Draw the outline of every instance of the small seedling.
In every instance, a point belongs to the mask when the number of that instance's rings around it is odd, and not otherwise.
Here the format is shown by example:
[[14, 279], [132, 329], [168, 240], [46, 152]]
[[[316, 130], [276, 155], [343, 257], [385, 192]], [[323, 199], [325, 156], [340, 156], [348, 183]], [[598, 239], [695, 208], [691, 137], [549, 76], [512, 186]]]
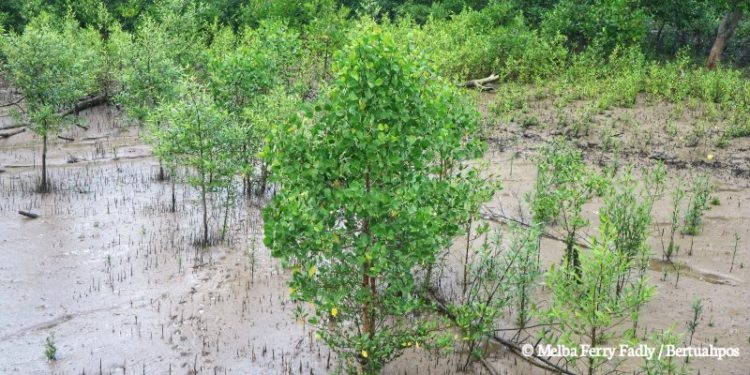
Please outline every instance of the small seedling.
[[46, 339], [44, 345], [44, 354], [46, 358], [50, 361], [55, 361], [57, 358], [57, 348], [55, 344], [54, 338], [54, 334], [50, 334]]
[[707, 202], [713, 188], [707, 176], [704, 175], [697, 178], [693, 181], [692, 192], [689, 202], [684, 222], [683, 234], [691, 235], [695, 235], [699, 233], [701, 228], [703, 214], [707, 208]]
[[[738, 234], [736, 232], [735, 234], [735, 242], [732, 260], [729, 272], [731, 273], [732, 272], [736, 256], [738, 245], [739, 240], [740, 238]], [[743, 268], [743, 264], [742, 265], [741, 263], [740, 268]]]
[[672, 209], [670, 233], [670, 238], [668, 246], [663, 249], [663, 257], [665, 261], [670, 262], [672, 261], [672, 256], [679, 251], [679, 245], [676, 244], [675, 239], [675, 235], [679, 225], [680, 205], [685, 193], [686, 192], [682, 189], [678, 187], [672, 194]]
[[693, 336], [698, 326], [700, 317], [702, 313], [702, 299], [699, 298], [694, 301], [691, 306], [693, 313], [692, 320], [687, 322], [687, 328], [690, 333], [688, 345], [692, 345]]

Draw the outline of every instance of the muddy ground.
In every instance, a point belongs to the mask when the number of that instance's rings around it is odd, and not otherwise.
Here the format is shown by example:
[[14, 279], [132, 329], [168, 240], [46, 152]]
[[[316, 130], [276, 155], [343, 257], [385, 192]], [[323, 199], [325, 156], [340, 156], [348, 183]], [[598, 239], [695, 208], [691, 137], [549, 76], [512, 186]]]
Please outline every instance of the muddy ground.
[[[315, 338], [310, 328], [295, 320], [285, 285], [287, 274], [262, 245], [262, 222], [259, 209], [266, 198], [239, 198], [230, 211], [228, 243], [200, 250], [195, 247], [200, 217], [196, 191], [177, 183], [177, 213], [170, 213], [171, 182], [157, 180], [159, 166], [142, 140], [139, 128], [122, 124], [114, 108], [100, 107], [81, 114], [90, 129], [71, 127], [61, 135], [75, 140], [52, 140], [48, 162], [54, 192], [43, 196], [32, 192], [40, 172], [41, 142], [28, 131], [0, 141], [0, 277], [0, 374], [322, 374], [335, 370], [336, 358]], [[666, 152], [671, 184], [682, 184], [698, 169], [710, 171], [721, 204], [706, 213], [704, 231], [696, 237], [678, 237], [682, 250], [675, 259], [682, 267], [678, 281], [676, 272], [658, 261], [661, 257], [660, 228], [669, 226], [670, 198], [660, 199], [655, 209], [653, 245], [655, 262], [648, 276], [657, 289], [655, 298], [643, 308], [642, 326], [652, 330], [673, 327], [684, 332], [693, 299], [704, 299], [704, 313], [692, 344], [741, 347], [740, 359], [692, 359], [693, 374], [750, 374], [750, 290], [746, 281], [750, 278], [750, 177], [737, 171], [749, 159], [744, 138], [720, 150], [678, 148], [665, 140], [659, 146], [662, 154], [637, 150], [622, 153], [623, 162], [632, 162], [640, 168]], [[536, 109], [540, 122], [549, 126], [530, 127], [490, 117], [493, 131], [488, 136], [490, 170], [503, 179], [504, 188], [485, 208], [485, 212], [525, 221], [528, 215], [522, 198], [534, 183], [533, 150], [559, 132], [540, 104]], [[408, 351], [385, 370], [387, 374], [455, 374], [462, 354], [443, 356], [423, 351]], [[501, 348], [488, 359], [497, 374], [544, 374]], [[590, 162], [595, 165], [610, 157], [595, 135], [578, 138]], [[547, 265], [560, 260], [563, 246], [547, 238], [542, 242], [542, 258]], [[60, 360], [50, 363], [43, 356], [44, 339], [54, 334]], [[217, 200], [211, 219], [217, 236], [223, 212]], [[458, 275], [460, 268], [450, 257], [458, 257], [458, 245], [450, 255], [446, 272]], [[636, 107], [631, 115], [648, 123], [648, 109]], [[586, 206], [586, 212], [595, 224], [597, 201]], [[740, 235], [734, 268], [729, 272], [736, 235]], [[17, 214], [18, 209], [40, 214], [35, 220]], [[483, 366], [474, 366], [470, 373], [489, 373]], [[710, 161], [704, 159], [708, 151], [718, 155]], [[721, 163], [735, 163], [740, 167], [723, 168]], [[492, 99], [492, 94], [482, 97], [482, 106]]]

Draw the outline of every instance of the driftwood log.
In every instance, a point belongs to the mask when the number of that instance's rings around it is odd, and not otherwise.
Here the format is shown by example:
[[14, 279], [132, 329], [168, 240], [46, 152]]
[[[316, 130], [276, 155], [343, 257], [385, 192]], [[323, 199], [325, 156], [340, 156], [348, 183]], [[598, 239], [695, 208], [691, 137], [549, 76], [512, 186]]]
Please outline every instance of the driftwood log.
[[15, 125], [3, 126], [5, 127], [0, 127], [0, 131], [5, 130], [20, 128], [24, 127], [28, 124], [13, 124]]
[[484, 78], [472, 80], [469, 81], [464, 84], [464, 87], [469, 88], [475, 88], [484, 89], [486, 84], [495, 82], [499, 80], [500, 76], [496, 74], [492, 74], [489, 76]]
[[0, 133], [0, 138], [8, 138], [18, 134], [22, 133], [26, 131], [26, 129], [19, 129], [17, 130], [5, 133]]
[[[109, 97], [105, 95], [99, 95], [84, 99], [80, 101], [71, 108], [62, 111], [57, 114], [61, 117], [72, 115], [78, 115], [82, 111], [105, 103], [108, 101]], [[25, 127], [29, 124], [15, 124], [10, 126], [0, 127], [0, 131], [24, 127]], [[76, 126], [85, 130], [90, 129], [86, 126], [81, 124], [75, 124]]]
[[74, 141], [74, 138], [67, 137], [58, 135], [57, 137], [60, 139], [68, 141]]
[[72, 108], [66, 110], [59, 113], [60, 116], [63, 117], [73, 114], [78, 115], [82, 111], [96, 106], [105, 103], [109, 98], [105, 95], [100, 95], [92, 97], [80, 101]]
[[39, 215], [31, 212], [25, 211], [19, 210], [21, 211], [18, 211], [19, 214], [25, 216], [29, 218], [35, 219], [39, 217]]

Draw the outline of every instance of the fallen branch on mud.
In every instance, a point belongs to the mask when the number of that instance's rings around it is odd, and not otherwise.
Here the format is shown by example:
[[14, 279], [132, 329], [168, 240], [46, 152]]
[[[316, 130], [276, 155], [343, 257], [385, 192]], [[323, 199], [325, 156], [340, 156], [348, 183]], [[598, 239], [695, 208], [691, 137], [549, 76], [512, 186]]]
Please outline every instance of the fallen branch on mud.
[[[82, 111], [106, 103], [110, 98], [106, 95], [99, 95], [84, 99], [80, 101], [71, 108], [58, 112], [58, 116], [63, 117], [71, 115], [78, 115]], [[26, 127], [30, 124], [22, 123], [0, 128], [0, 130], [5, 130]], [[86, 126], [81, 124], [76, 124], [74, 125], [85, 130], [90, 129]]]
[[68, 141], [74, 141], [74, 138], [67, 137], [58, 135], [57, 138]]
[[29, 218], [35, 219], [39, 217], [39, 215], [31, 212], [19, 210], [18, 213]]
[[6, 139], [15, 135], [22, 133], [26, 131], [26, 129], [20, 129], [15, 131], [4, 133], [0, 133], [0, 138]]
[[20, 128], [27, 126], [27, 124], [14, 124], [16, 125], [12, 125], [1, 127], [0, 126], [0, 131], [5, 130]]
[[[578, 375], [552, 362], [545, 358], [540, 356], [535, 352], [530, 355], [525, 355], [519, 343], [516, 343], [505, 339], [496, 334], [487, 337], [492, 341], [507, 348], [510, 352], [521, 358], [525, 361], [534, 366], [553, 373], [565, 375]], [[456, 316], [446, 307], [446, 303], [430, 288], [429, 295], [424, 297], [436, 303], [439, 312], [456, 323]]]
[[60, 116], [63, 117], [73, 114], [78, 115], [81, 111], [106, 103], [109, 98], [105, 95], [98, 95], [90, 98], [79, 101], [74, 107], [59, 113]]
[[500, 76], [494, 73], [489, 76], [484, 78], [467, 81], [464, 85], [464, 87], [469, 88], [478, 88], [483, 91], [486, 89], [485, 86], [486, 84], [498, 81], [500, 78]]

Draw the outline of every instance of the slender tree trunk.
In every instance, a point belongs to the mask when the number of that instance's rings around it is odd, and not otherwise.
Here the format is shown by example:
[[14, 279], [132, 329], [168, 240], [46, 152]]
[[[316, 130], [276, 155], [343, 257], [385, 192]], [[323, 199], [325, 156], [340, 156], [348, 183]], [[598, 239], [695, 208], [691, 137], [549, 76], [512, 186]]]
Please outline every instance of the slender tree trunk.
[[43, 138], [42, 163], [42, 177], [40, 189], [41, 192], [47, 192], [48, 190], [46, 163], [47, 149], [47, 140], [48, 138], [46, 132]]
[[580, 276], [580, 264], [578, 250], [575, 246], [575, 236], [576, 232], [575, 230], [567, 236], [565, 240], [566, 246], [566, 255], [568, 263], [568, 266], [572, 266], [576, 274], [576, 275]]
[[467, 293], [468, 279], [468, 274], [470, 243], [471, 229], [472, 223], [472, 219], [470, 218], [467, 223], [466, 231], [467, 231], [466, 237], [465, 250], [465, 256], [463, 268], [463, 275], [462, 294], [462, 298], [465, 302], [467, 300], [466, 291]]
[[[588, 375], [594, 375], [595, 369], [595, 359], [593, 356], [589, 356], [589, 358]], [[591, 331], [591, 348], [596, 347], [597, 334], [597, 330], [594, 326]]]
[[[374, 338], [374, 322], [371, 302], [366, 303], [364, 307], [364, 313], [365, 317], [363, 321], [367, 333], [370, 338]], [[374, 301], [376, 289], [372, 279], [369, 274], [369, 272], [371, 265], [369, 261], [366, 261], [363, 267], [363, 287], [370, 289], [372, 301]], [[369, 195], [371, 188], [369, 165], [365, 173], [365, 183], [366, 191]], [[364, 232], [366, 236], [370, 237], [370, 225], [369, 218], [365, 218], [363, 226]]]
[[208, 246], [208, 221], [207, 212], [206, 185], [205, 180], [201, 186], [201, 194], [203, 214], [203, 240], [204, 246]]
[[228, 215], [231, 202], [230, 193], [229, 194], [229, 189], [227, 189], [227, 195], [225, 203], [225, 209], [223, 223], [222, 227], [221, 240], [224, 241], [226, 236], [226, 233], [228, 225]]
[[165, 179], [165, 174], [162, 161], [160, 159], [159, 162], [159, 171], [158, 180], [160, 181], [164, 181]]
[[657, 54], [660, 53], [661, 47], [660, 49], [661, 45], [662, 33], [665, 26], [665, 21], [662, 21], [658, 29], [655, 42], [655, 50]]
[[731, 38], [743, 14], [737, 2], [735, 1], [732, 11], [726, 14], [720, 23], [715, 41], [710, 51], [707, 63], [707, 67], [710, 69], [714, 69], [720, 60], [727, 41]]
[[268, 167], [264, 160], [262, 163], [261, 161], [261, 172], [258, 190], [257, 192], [257, 196], [261, 197], [265, 196], [265, 194], [267, 187], [268, 171]]
[[171, 181], [171, 211], [172, 213], [176, 212], [176, 205], [175, 184], [175, 180], [174, 178], [175, 170], [173, 167], [170, 173], [171, 173], [172, 176]]
[[[371, 261], [367, 261], [363, 264], [362, 275], [362, 287], [370, 291], [370, 299], [363, 304], [363, 327], [369, 339], [373, 339], [375, 334], [375, 324], [374, 303], [376, 302], [377, 294], [376, 282], [375, 277], [371, 277], [369, 273], [371, 266]], [[371, 238], [371, 230], [369, 217], [366, 217], [363, 222], [363, 234]], [[369, 166], [365, 172], [365, 186], [367, 194], [369, 195], [371, 188], [371, 184]], [[370, 371], [370, 359], [363, 359], [362, 363], [366, 371]]]

